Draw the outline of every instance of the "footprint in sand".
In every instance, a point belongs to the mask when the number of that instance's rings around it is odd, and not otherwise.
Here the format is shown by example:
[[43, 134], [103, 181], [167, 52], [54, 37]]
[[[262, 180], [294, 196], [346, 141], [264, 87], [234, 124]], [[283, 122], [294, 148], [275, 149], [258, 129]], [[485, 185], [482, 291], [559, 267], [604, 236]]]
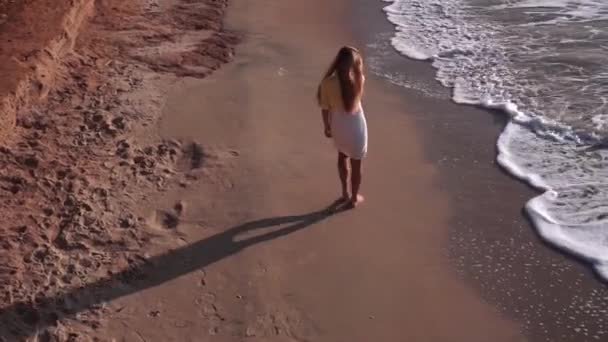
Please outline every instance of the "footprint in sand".
[[186, 209], [186, 205], [184, 201], [178, 201], [171, 210], [155, 210], [152, 215], [150, 219], [148, 220], [148, 224], [151, 228], [159, 230], [176, 230], [179, 225], [181, 221], [181, 217], [184, 213]]
[[182, 155], [178, 163], [178, 168], [183, 171], [188, 171], [201, 168], [203, 166], [204, 160], [206, 155], [202, 146], [198, 143], [192, 142], [184, 145], [182, 151]]
[[149, 223], [152, 228], [168, 230], [176, 229], [180, 222], [178, 215], [172, 212], [161, 210], [156, 210], [153, 215]]

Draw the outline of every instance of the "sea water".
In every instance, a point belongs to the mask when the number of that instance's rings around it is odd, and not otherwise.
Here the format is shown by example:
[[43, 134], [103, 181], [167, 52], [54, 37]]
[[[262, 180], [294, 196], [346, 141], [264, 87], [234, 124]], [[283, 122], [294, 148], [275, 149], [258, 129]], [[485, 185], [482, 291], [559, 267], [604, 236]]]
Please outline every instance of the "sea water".
[[452, 98], [456, 103], [479, 105], [503, 110], [511, 119], [498, 141], [498, 162], [510, 172], [544, 192], [526, 204], [526, 209], [542, 237], [554, 245], [589, 261], [603, 278], [608, 279], [608, 0], [385, 0], [388, 19], [395, 25], [395, 33], [390, 39], [394, 48], [407, 57], [430, 61], [437, 70], [437, 80], [452, 90]]

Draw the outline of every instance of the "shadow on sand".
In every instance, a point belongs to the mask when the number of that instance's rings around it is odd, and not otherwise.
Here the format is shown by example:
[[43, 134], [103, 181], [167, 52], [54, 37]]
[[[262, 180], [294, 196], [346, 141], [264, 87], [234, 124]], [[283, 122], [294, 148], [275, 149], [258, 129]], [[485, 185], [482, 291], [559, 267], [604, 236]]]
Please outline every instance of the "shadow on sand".
[[[106, 302], [156, 286], [188, 273], [198, 270], [256, 244], [278, 238], [308, 227], [345, 210], [337, 201], [322, 210], [302, 215], [267, 218], [249, 222], [230, 228], [225, 231], [184, 247], [147, 259], [143, 264], [134, 266], [94, 283], [70, 290], [65, 293], [50, 297], [37, 298], [36, 301], [15, 303], [0, 310], [0, 340], [9, 341], [22, 340], [55, 325], [58, 320], [73, 316], [80, 312], [90, 309], [99, 304]], [[260, 229], [277, 229], [259, 234]], [[240, 239], [239, 235], [251, 236]]]

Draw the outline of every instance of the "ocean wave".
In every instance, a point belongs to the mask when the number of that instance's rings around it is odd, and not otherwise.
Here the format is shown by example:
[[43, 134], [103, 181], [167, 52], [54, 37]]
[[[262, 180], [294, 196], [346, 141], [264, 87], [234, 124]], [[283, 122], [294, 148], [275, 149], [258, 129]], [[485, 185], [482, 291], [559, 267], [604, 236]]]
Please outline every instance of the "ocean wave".
[[452, 89], [452, 99], [457, 103], [480, 106], [505, 112], [511, 119], [498, 140], [498, 163], [509, 172], [540, 190], [543, 194], [530, 200], [525, 207], [541, 237], [553, 245], [590, 262], [601, 277], [608, 280], [608, 181], [608, 90], [607, 63], [608, 35], [602, 31], [602, 23], [589, 24], [595, 21], [608, 19], [608, 2], [597, 0], [573, 1], [524, 0], [507, 2], [492, 6], [470, 6], [463, 0], [384, 0], [391, 3], [385, 9], [388, 18], [395, 26], [395, 34], [391, 41], [394, 48], [405, 56], [419, 60], [430, 60], [437, 71], [437, 81]]

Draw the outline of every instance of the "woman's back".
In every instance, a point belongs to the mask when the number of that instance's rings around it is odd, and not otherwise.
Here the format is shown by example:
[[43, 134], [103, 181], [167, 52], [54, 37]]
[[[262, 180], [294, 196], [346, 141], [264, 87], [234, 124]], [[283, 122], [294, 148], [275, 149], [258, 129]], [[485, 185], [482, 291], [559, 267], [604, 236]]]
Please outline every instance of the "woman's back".
[[[322, 80], [320, 87], [320, 98], [319, 100], [321, 108], [322, 108], [331, 112], [348, 112], [345, 108], [343, 99], [342, 90], [339, 77], [335, 74], [334, 74]], [[353, 112], [361, 111], [361, 104], [358, 99]]]

